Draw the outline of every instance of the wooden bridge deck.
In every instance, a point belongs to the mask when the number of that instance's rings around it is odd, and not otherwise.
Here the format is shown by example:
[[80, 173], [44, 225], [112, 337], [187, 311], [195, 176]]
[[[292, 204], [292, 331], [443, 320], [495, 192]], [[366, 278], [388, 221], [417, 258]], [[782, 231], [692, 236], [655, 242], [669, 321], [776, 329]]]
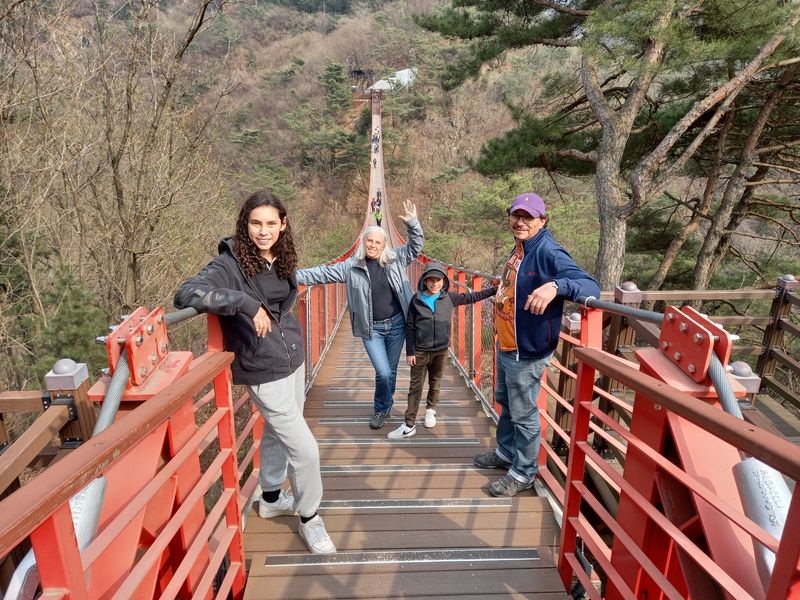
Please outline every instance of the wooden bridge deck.
[[472, 466], [472, 457], [493, 447], [493, 426], [451, 364], [445, 372], [436, 428], [426, 429], [419, 419], [416, 437], [395, 441], [385, 435], [402, 422], [409, 372], [402, 359], [393, 413], [388, 423], [378, 431], [369, 430], [374, 373], [360, 341], [351, 336], [349, 324], [344, 321], [307, 400], [305, 415], [320, 445], [325, 494], [320, 512], [339, 553], [324, 557], [309, 555], [297, 533], [297, 516], [262, 520], [251, 510], [244, 536], [248, 562], [247, 599], [376, 598], [509, 598], [563, 599], [567, 598], [552, 559], [558, 540], [558, 528], [548, 502], [528, 491], [513, 499], [491, 498], [480, 488], [503, 473], [499, 471], [482, 471]]

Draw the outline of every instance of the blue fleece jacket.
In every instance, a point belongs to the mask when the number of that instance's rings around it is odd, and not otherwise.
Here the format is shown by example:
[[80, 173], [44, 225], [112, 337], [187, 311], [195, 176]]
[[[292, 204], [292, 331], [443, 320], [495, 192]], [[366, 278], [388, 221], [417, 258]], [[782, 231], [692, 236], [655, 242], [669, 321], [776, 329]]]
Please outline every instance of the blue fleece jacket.
[[[558, 343], [564, 300], [581, 301], [590, 295], [599, 299], [600, 289], [595, 279], [577, 265], [566, 250], [557, 243], [547, 229], [543, 229], [532, 238], [521, 243], [523, 255], [516, 278], [515, 301], [516, 338], [519, 359], [533, 360], [545, 357], [554, 351]], [[524, 308], [527, 297], [533, 290], [548, 282], [555, 282], [558, 287], [557, 295], [547, 307], [542, 315], [535, 315]]]

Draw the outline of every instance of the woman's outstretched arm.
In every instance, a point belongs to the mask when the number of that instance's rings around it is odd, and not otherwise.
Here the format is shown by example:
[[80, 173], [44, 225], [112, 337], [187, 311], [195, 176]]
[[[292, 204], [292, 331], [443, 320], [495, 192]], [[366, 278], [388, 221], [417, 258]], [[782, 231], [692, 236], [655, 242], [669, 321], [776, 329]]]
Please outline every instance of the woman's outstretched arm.
[[337, 263], [324, 265], [296, 270], [296, 275], [297, 283], [301, 285], [313, 285], [331, 283], [338, 283], [346, 281], [346, 275], [355, 262], [355, 258], [351, 257], [344, 261]]

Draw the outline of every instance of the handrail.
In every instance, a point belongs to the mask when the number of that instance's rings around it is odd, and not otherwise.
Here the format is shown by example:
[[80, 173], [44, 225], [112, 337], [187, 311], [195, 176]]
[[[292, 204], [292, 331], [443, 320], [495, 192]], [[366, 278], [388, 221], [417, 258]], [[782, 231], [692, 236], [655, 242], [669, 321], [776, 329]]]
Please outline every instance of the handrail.
[[177, 407], [200, 391], [213, 377], [232, 362], [233, 355], [226, 353], [210, 353], [196, 360], [192, 369], [173, 385], [155, 396], [127, 416], [124, 421], [118, 421], [87, 443], [81, 446], [59, 461], [59, 468], [46, 470], [16, 492], [13, 496], [0, 501], [0, 547], [4, 553], [22, 540], [48, 517], [97, 476], [124, 452], [137, 444], [145, 434], [159, 424], [164, 422]]
[[629, 363], [595, 348], [579, 348], [574, 351], [578, 358], [598, 370], [611, 376], [628, 387], [642, 393], [645, 397], [737, 446], [747, 453], [757, 457], [794, 480], [800, 480], [800, 454], [795, 444], [735, 417], [674, 389], [630, 367]]

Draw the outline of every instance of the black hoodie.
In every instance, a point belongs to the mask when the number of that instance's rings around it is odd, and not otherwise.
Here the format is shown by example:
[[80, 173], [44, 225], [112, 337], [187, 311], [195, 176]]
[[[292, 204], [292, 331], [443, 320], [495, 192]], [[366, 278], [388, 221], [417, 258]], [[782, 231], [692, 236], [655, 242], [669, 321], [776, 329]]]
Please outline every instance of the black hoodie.
[[[268, 294], [255, 279], [246, 277], [234, 254], [234, 238], [228, 237], [220, 241], [217, 256], [195, 276], [186, 281], [175, 294], [174, 303], [177, 308], [193, 307], [200, 312], [207, 312], [218, 315], [223, 335], [224, 349], [236, 355], [231, 367], [234, 384], [256, 385], [282, 379], [292, 374], [304, 361], [303, 333], [299, 322], [290, 312], [297, 297], [297, 285], [294, 275], [288, 278], [289, 293], [280, 303], [279, 315], [271, 310], [267, 304]], [[273, 329], [264, 337], [257, 337], [253, 319], [262, 305], [269, 315]]]
[[[450, 283], [443, 265], [437, 262], [431, 262], [425, 268], [419, 279], [418, 286], [419, 291], [414, 295], [409, 306], [406, 322], [406, 351], [408, 356], [414, 355], [417, 350], [429, 352], [449, 348], [451, 336], [451, 320], [453, 307], [466, 304], [478, 302], [496, 294], [497, 287], [493, 286], [478, 292], [464, 293], [448, 292]], [[425, 278], [432, 275], [440, 277], [444, 280], [442, 289], [435, 301], [436, 311], [435, 314], [421, 297], [425, 287]]]

